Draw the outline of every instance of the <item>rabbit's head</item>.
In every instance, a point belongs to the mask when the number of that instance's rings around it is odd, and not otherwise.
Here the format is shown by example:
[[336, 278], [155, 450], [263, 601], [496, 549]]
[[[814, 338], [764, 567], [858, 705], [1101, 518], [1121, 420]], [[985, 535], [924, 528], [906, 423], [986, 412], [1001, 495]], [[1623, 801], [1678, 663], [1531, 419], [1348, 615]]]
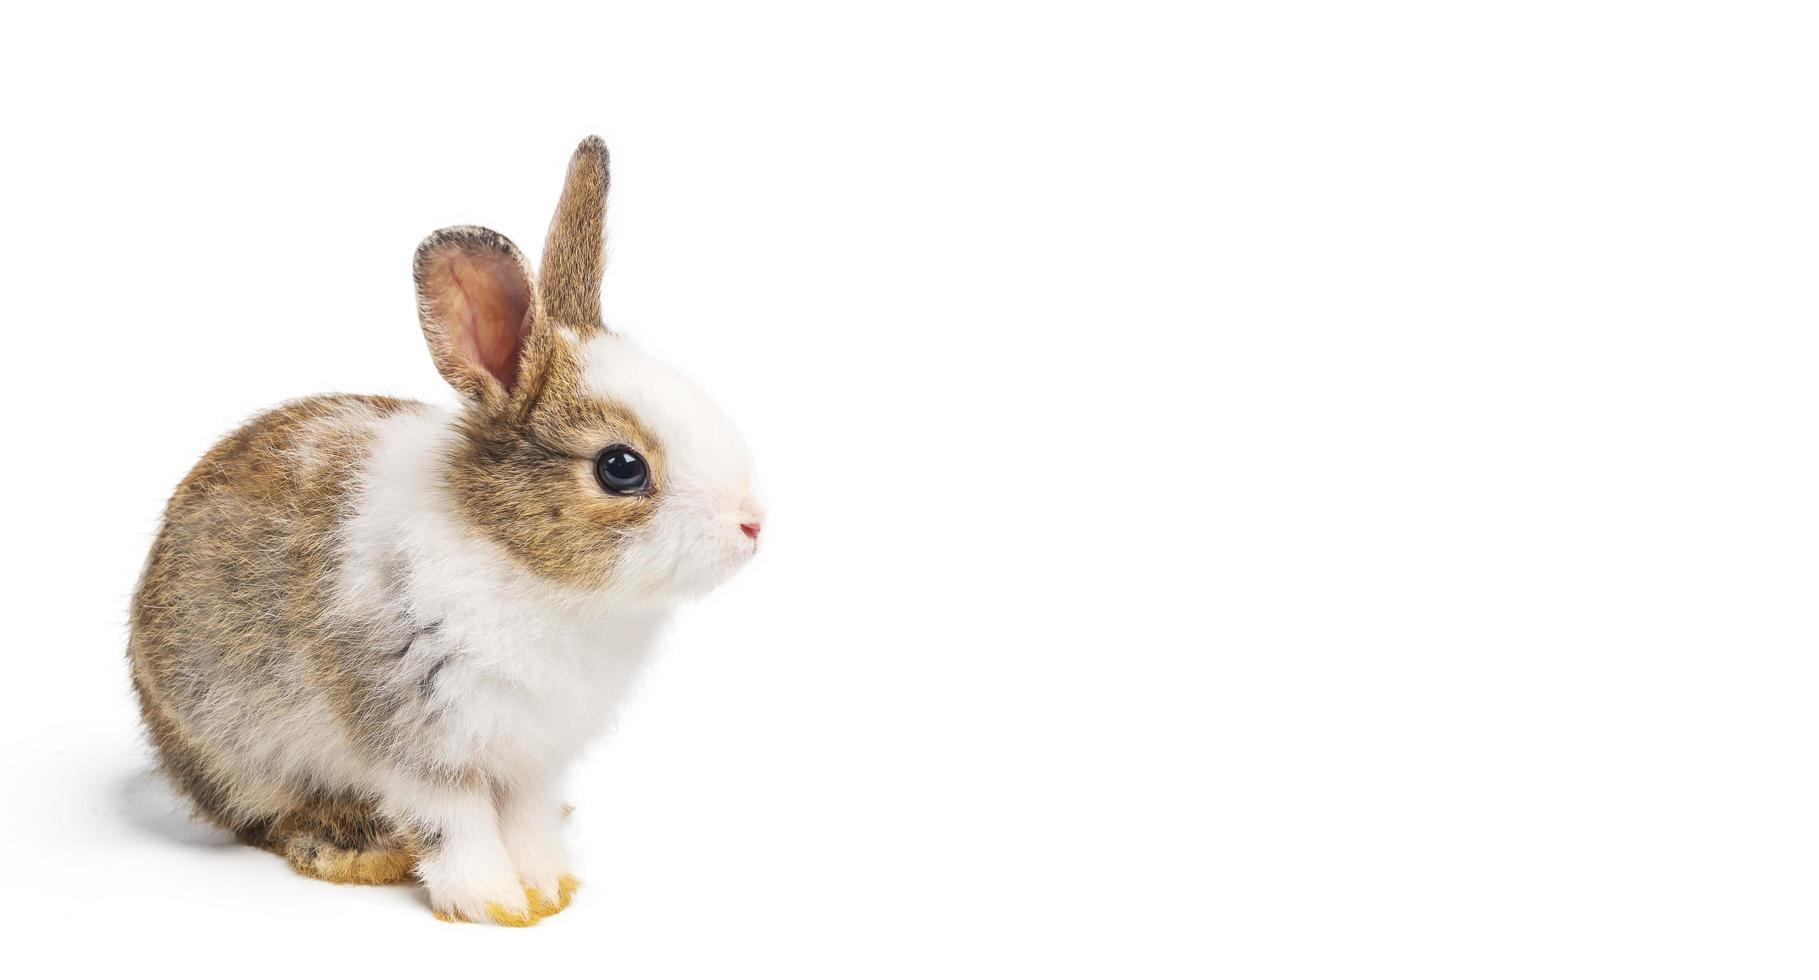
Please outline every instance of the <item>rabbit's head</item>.
[[737, 431], [705, 393], [604, 325], [599, 309], [609, 168], [605, 144], [592, 136], [576, 149], [546, 243], [539, 278], [510, 239], [488, 229], [466, 225], [437, 231], [418, 247], [414, 268], [421, 324], [437, 369], [465, 398], [459, 434], [445, 460], [442, 478], [461, 518], [524, 567], [558, 584], [650, 600], [702, 592], [724, 581], [755, 553], [763, 516], [747, 451]]

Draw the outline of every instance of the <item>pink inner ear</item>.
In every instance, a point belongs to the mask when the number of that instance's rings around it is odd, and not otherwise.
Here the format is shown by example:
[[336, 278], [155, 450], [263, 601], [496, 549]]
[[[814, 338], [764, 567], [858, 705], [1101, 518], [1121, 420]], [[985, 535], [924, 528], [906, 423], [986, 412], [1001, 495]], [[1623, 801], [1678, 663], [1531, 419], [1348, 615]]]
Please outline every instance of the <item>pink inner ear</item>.
[[454, 253], [448, 259], [449, 282], [454, 293], [450, 307], [454, 338], [464, 356], [496, 378], [509, 392], [516, 382], [521, 347], [529, 329], [529, 291], [522, 270], [512, 258], [498, 253]]

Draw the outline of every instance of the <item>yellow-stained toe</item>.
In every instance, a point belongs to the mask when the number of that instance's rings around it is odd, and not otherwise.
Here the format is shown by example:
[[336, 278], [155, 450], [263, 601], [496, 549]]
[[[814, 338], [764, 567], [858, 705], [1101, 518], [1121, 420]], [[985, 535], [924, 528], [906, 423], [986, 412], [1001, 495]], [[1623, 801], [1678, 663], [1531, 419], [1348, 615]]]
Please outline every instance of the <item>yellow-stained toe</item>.
[[[485, 910], [487, 920], [494, 924], [509, 927], [528, 927], [536, 924], [538, 917], [534, 912], [511, 910], [498, 903], [486, 903]], [[435, 918], [443, 922], [468, 923], [475, 921], [455, 909], [432, 909]]]
[[525, 891], [532, 914], [539, 918], [551, 916], [563, 910], [568, 906], [580, 884], [579, 879], [571, 875], [564, 875], [559, 878], [557, 895], [553, 897], [544, 895], [540, 890], [533, 887], [527, 887]]
[[546, 897], [536, 888], [525, 888], [528, 905], [532, 915], [541, 918], [549, 916], [561, 911], [563, 906], [559, 904], [554, 900]]
[[521, 912], [510, 910], [497, 903], [488, 903], [485, 907], [489, 919], [494, 923], [502, 926], [515, 927], [526, 927], [534, 925], [537, 921], [537, 916], [528, 911]]

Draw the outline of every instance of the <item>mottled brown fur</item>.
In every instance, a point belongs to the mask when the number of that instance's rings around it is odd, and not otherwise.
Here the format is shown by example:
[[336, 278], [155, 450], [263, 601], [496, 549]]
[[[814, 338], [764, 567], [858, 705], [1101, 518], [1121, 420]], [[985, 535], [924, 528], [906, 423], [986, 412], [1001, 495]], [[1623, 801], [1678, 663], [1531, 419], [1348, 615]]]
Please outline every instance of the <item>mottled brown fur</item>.
[[286, 814], [239, 829], [239, 840], [281, 855], [298, 872], [338, 883], [383, 884], [406, 880], [414, 865], [416, 855], [428, 853], [429, 847], [421, 838], [402, 833], [381, 816], [371, 801], [319, 793], [304, 800]]
[[291, 786], [247, 772], [234, 731], [201, 729], [195, 708], [205, 697], [228, 695], [276, 704], [290, 696], [284, 685], [299, 676], [312, 678], [339, 695], [333, 702], [350, 719], [357, 714], [348, 663], [362, 653], [367, 637], [352, 634], [328, 617], [335, 571], [334, 529], [348, 502], [352, 474], [367, 450], [365, 423], [413, 407], [394, 399], [339, 395], [302, 400], [262, 415], [218, 443], [190, 472], [170, 500], [132, 607], [129, 653], [142, 710], [163, 767], [206, 819], [271, 847], [277, 827], [316, 825], [333, 832], [351, 826], [345, 814], [352, 801], [323, 802], [309, 787]]
[[[520, 412], [470, 413], [464, 419], [464, 439], [449, 473], [457, 504], [469, 521], [485, 530], [520, 562], [551, 579], [575, 586], [598, 587], [610, 582], [616, 541], [653, 518], [663, 491], [666, 463], [662, 445], [630, 412], [612, 402], [585, 396], [573, 352], [559, 345], [546, 366], [537, 400]], [[644, 455], [651, 472], [651, 491], [636, 496], [608, 496], [597, 491], [592, 474], [594, 458], [602, 449], [617, 444], [632, 446]]]
[[604, 227], [610, 178], [608, 149], [598, 137], [589, 137], [578, 147], [571, 159], [564, 190], [547, 234], [541, 270], [541, 293], [546, 311], [553, 320], [567, 324], [584, 333], [602, 326], [600, 299], [605, 260]]

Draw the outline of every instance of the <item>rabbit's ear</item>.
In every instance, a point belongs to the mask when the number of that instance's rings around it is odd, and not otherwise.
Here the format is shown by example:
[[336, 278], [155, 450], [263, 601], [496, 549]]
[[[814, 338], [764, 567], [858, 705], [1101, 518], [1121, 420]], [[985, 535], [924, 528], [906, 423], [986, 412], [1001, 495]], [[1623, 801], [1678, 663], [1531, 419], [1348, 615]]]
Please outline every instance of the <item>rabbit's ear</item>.
[[495, 405], [502, 404], [521, 387], [524, 356], [538, 312], [537, 291], [523, 255], [507, 237], [484, 227], [460, 226], [436, 231], [421, 243], [415, 255], [414, 272], [421, 325], [436, 366], [444, 378], [465, 396]]
[[590, 136], [579, 145], [570, 160], [564, 189], [548, 232], [541, 264], [541, 289], [544, 305], [552, 320], [586, 333], [602, 328], [600, 297], [605, 258], [605, 223], [607, 194], [610, 180], [608, 151], [600, 137]]

